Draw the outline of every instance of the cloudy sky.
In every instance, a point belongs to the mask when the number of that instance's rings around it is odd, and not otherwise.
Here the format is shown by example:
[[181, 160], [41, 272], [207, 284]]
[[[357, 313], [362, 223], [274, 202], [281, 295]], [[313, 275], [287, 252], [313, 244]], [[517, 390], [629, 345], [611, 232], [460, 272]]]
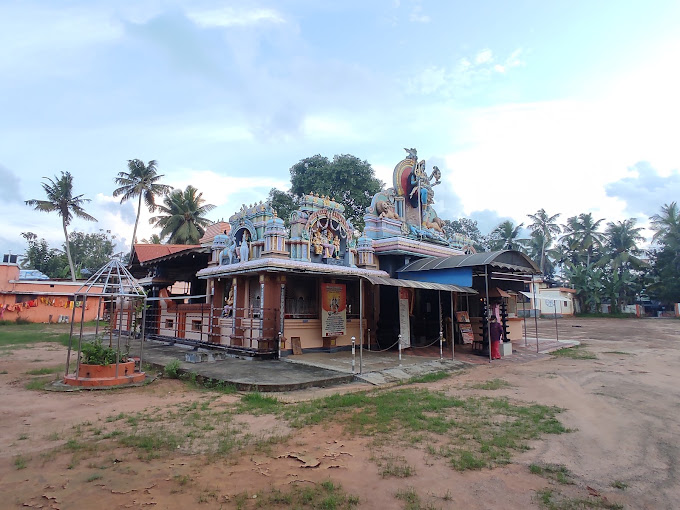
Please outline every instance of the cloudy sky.
[[[336, 0], [204, 1], [122, 0], [22, 1], [5, 0], [0, 3], [0, 200], [4, 210], [0, 250], [22, 253], [25, 248], [20, 232], [32, 231], [57, 245], [62, 240], [59, 217], [33, 211], [22, 201], [44, 197], [40, 180], [71, 171], [76, 192], [93, 200], [86, 209], [100, 221], [96, 225], [76, 220], [71, 228], [93, 232], [108, 228], [125, 244], [130, 241], [136, 206], [113, 199], [114, 177], [133, 158], [157, 161], [165, 182], [179, 188], [193, 183], [216, 208], [210, 218], [227, 218], [242, 204], [264, 199], [271, 187], [289, 188], [289, 168], [300, 159], [314, 155], [352, 154], [371, 163], [381, 179], [391, 186], [392, 168], [404, 155], [403, 147], [417, 147], [419, 156], [443, 170], [443, 184], [436, 188], [436, 208], [441, 218], [476, 218], [484, 234], [505, 218], [520, 223], [541, 207], [562, 218], [588, 211], [609, 221], [637, 216], [642, 224], [664, 204], [680, 198], [680, 59], [680, 1], [519, 1]], [[138, 238], [154, 233], [143, 217]]]

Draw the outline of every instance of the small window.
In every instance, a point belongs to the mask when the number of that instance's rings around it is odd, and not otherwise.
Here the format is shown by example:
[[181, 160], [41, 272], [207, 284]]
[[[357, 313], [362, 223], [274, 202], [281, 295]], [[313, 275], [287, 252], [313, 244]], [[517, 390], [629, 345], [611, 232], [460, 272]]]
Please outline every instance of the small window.
[[563, 302], [565, 307], [568, 307], [568, 301], [565, 301]]
[[174, 327], [174, 320], [172, 319], [166, 319], [165, 322], [165, 328], [168, 329], [173, 329]]
[[202, 329], [202, 321], [200, 320], [192, 320], [192, 331], [201, 331]]

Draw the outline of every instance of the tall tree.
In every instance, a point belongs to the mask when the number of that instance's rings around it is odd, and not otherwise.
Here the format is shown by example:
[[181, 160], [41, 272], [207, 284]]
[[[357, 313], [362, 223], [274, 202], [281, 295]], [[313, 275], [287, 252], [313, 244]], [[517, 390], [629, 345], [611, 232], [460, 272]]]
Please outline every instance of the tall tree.
[[83, 205], [91, 200], [83, 198], [84, 195], [73, 196], [73, 178], [69, 172], [62, 172], [60, 179], [55, 176], [55, 180], [45, 177], [48, 182], [43, 182], [42, 186], [47, 196], [47, 200], [43, 200], [33, 199], [25, 201], [26, 204], [35, 208], [36, 210], [46, 212], [56, 212], [62, 219], [62, 224], [65, 242], [65, 247], [71, 275], [72, 282], [76, 280], [76, 275], [70, 250], [67, 228], [70, 224], [74, 216], [90, 221], [98, 221], [83, 210]]
[[652, 240], [654, 242], [658, 242], [662, 245], [672, 245], [670, 244], [680, 245], [680, 211], [676, 202], [671, 202], [671, 204], [664, 204], [661, 208], [661, 213], [651, 216], [651, 229], [655, 231]]
[[635, 280], [628, 274], [633, 270], [639, 270], [648, 265], [638, 257], [642, 252], [637, 244], [645, 240], [641, 233], [641, 228], [636, 226], [636, 219], [632, 218], [621, 221], [608, 223], [605, 233], [607, 241], [605, 247], [609, 260], [601, 259], [598, 265], [603, 266], [608, 265], [613, 273], [617, 273], [618, 291], [617, 309], [635, 295], [635, 288], [627, 284]]
[[545, 265], [546, 250], [552, 242], [553, 236], [559, 234], [561, 230], [560, 226], [555, 221], [560, 215], [560, 213], [550, 216], [546, 212], [542, 207], [535, 214], [531, 214], [527, 216], [534, 222], [529, 225], [529, 229], [535, 234], [537, 234], [536, 239], [540, 239], [541, 243], [540, 254], [540, 268], [542, 273], [545, 274], [546, 264]]
[[490, 250], [519, 250], [527, 241], [523, 239], [519, 239], [519, 237], [523, 223], [516, 226], [509, 219], [500, 224], [490, 233], [489, 238]]
[[374, 171], [369, 163], [351, 155], [335, 155], [332, 162], [319, 154], [302, 160], [291, 167], [291, 193], [299, 198], [306, 194], [313, 192], [328, 196], [346, 206], [345, 214], [351, 221], [355, 228], [363, 229], [365, 208], [370, 205], [373, 196], [384, 187], [384, 183], [375, 177]]
[[606, 236], [598, 230], [604, 219], [594, 221], [592, 213], [582, 214], [568, 218], [567, 223], [563, 228], [565, 234], [561, 240], [566, 243], [570, 249], [579, 255], [585, 253], [586, 257], [585, 261], [587, 266], [591, 265], [595, 254], [603, 245]]
[[680, 301], [680, 213], [676, 201], [662, 206], [660, 214], [656, 214], [651, 217], [651, 229], [655, 231], [652, 240], [658, 244], [658, 248], [652, 249], [649, 253], [652, 264], [652, 281], [648, 288], [650, 296], [664, 303], [669, 305]]
[[454, 234], [461, 234], [470, 238], [476, 251], [481, 252], [487, 250], [488, 239], [481, 234], [476, 221], [468, 218], [461, 218], [454, 220], [443, 220], [443, 229], [444, 233], [447, 237], [451, 237]]
[[298, 207], [298, 197], [289, 192], [282, 191], [272, 187], [269, 193], [269, 201], [271, 202], [272, 208], [276, 211], [278, 216], [283, 219], [284, 223], [287, 228], [290, 226], [290, 216]]
[[120, 187], [114, 190], [113, 195], [115, 197], [121, 196], [121, 204], [135, 197], [138, 197], [138, 203], [137, 212], [131, 244], [130, 253], [133, 248], [136, 239], [136, 235], [141, 209], [142, 197], [150, 212], [156, 211], [156, 197], [165, 195], [171, 191], [172, 187], [158, 182], [164, 175], [157, 175], [157, 161], [151, 160], [145, 166], [144, 162], [138, 159], [128, 160], [128, 172], [119, 172], [114, 182]]
[[207, 204], [197, 189], [190, 185], [184, 191], [174, 190], [163, 199], [164, 205], [158, 205], [157, 209], [163, 214], [149, 219], [150, 223], [161, 228], [160, 237], [169, 236], [168, 244], [197, 244], [205, 232], [205, 228], [212, 223], [205, 215], [216, 207], [211, 204]]
[[21, 266], [25, 269], [35, 269], [52, 278], [63, 278], [68, 275], [69, 267], [65, 253], [50, 247], [47, 241], [43, 238], [38, 239], [37, 235], [31, 232], [22, 232], [22, 236], [27, 240], [28, 247], [22, 258]]

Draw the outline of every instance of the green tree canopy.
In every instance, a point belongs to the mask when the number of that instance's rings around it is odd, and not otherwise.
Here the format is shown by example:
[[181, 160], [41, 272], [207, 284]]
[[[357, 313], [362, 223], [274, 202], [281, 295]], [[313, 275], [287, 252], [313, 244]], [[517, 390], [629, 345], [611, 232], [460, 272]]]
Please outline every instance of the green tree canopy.
[[168, 244], [197, 244], [205, 232], [205, 228], [213, 223], [204, 216], [216, 207], [211, 204], [207, 204], [197, 189], [190, 185], [184, 190], [174, 190], [163, 199], [164, 204], [156, 207], [164, 214], [150, 218], [150, 223], [162, 229], [159, 237], [164, 238], [169, 235]]
[[83, 198], [84, 195], [73, 196], [73, 178], [69, 172], [62, 172], [61, 177], [53, 179], [45, 177], [47, 182], [43, 182], [42, 186], [46, 194], [47, 200], [43, 200], [33, 199], [25, 201], [26, 204], [35, 208], [36, 210], [46, 212], [56, 212], [61, 217], [66, 249], [66, 253], [69, 264], [70, 272], [72, 280], [75, 281], [76, 275], [69, 245], [69, 239], [67, 228], [75, 216], [90, 221], [98, 221], [93, 217], [84, 211], [83, 205], [91, 200]]
[[560, 234], [561, 228], [555, 221], [560, 215], [560, 213], [551, 216], [547, 214], [545, 210], [541, 208], [534, 214], [527, 215], [533, 222], [528, 226], [532, 233], [532, 237], [541, 243], [538, 255], [540, 262], [539, 266], [543, 274], [546, 274], [546, 249], [550, 247], [554, 235]]
[[384, 183], [375, 177], [374, 171], [369, 163], [349, 154], [334, 156], [332, 161], [325, 157], [318, 155], [303, 159], [290, 168], [291, 180], [291, 193], [299, 198], [313, 192], [328, 196], [346, 206], [345, 214], [355, 227], [362, 231], [364, 224], [364, 217], [365, 210], [370, 204], [372, 197], [384, 187]]
[[298, 197], [289, 192], [282, 191], [275, 188], [272, 188], [269, 193], [269, 197], [268, 198], [273, 208], [277, 213], [278, 217], [282, 218], [286, 227], [290, 226], [290, 214], [299, 208], [299, 201]]
[[455, 220], [443, 220], [443, 226], [444, 234], [449, 237], [456, 233], [470, 238], [473, 242], [473, 247], [479, 252], [487, 250], [488, 239], [482, 235], [477, 225], [477, 221], [466, 218], [460, 218]]
[[43, 238], [38, 239], [37, 235], [31, 232], [23, 232], [21, 235], [26, 239], [28, 246], [25, 253], [22, 258], [21, 265], [22, 269], [32, 269], [40, 271], [51, 278], [66, 278], [69, 273], [69, 267], [68, 260], [63, 252], [50, 247], [47, 241]]
[[157, 175], [157, 161], [151, 160], [145, 166], [144, 162], [138, 159], [128, 160], [128, 172], [119, 172], [114, 181], [119, 187], [113, 191], [113, 197], [121, 196], [121, 204], [126, 201], [138, 196], [138, 204], [130, 251], [131, 252], [136, 239], [136, 235], [141, 209], [142, 197], [150, 212], [155, 211], [156, 207], [155, 199], [159, 196], [165, 195], [171, 191], [172, 187], [158, 182], [164, 175]]
[[489, 244], [491, 250], [519, 250], [525, 244], [526, 240], [518, 238], [524, 223], [520, 223], [516, 227], [511, 220], [506, 220], [497, 226], [489, 235]]

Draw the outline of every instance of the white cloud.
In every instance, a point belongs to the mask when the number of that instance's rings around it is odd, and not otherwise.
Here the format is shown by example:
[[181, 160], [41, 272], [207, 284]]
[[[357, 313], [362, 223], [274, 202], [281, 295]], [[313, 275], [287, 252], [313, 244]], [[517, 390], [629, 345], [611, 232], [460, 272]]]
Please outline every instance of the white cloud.
[[416, 77], [409, 80], [406, 88], [409, 93], [426, 95], [439, 94], [445, 97], [458, 96], [460, 91], [471, 90], [481, 83], [491, 80], [494, 75], [506, 74], [509, 70], [525, 65], [521, 58], [522, 49], [515, 50], [502, 61], [498, 62], [491, 49], [482, 49], [472, 57], [463, 57], [451, 66], [430, 66], [416, 73]]
[[429, 16], [423, 13], [423, 9], [421, 5], [415, 5], [411, 12], [408, 19], [412, 22], [421, 23], [428, 23], [432, 20]]
[[217, 27], [250, 26], [265, 23], [281, 24], [286, 22], [285, 17], [280, 13], [274, 9], [264, 8], [249, 9], [243, 8], [224, 7], [222, 8], [186, 12], [188, 18], [201, 27]]
[[479, 51], [475, 57], [475, 64], [480, 65], [494, 61], [493, 60], [493, 52], [489, 49], [484, 49]]

